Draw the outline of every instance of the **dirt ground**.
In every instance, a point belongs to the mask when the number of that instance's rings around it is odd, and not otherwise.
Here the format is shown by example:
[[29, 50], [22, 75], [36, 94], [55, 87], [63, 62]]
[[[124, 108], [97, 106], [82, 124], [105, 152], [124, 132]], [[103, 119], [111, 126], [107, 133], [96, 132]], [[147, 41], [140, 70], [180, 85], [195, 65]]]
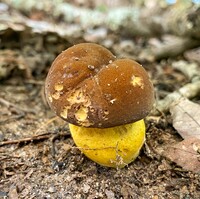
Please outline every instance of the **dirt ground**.
[[[196, 199], [200, 198], [200, 175], [183, 169], [174, 163], [162, 156], [162, 152], [170, 145], [183, 140], [172, 126], [172, 119], [170, 114], [161, 113], [157, 116], [149, 115], [145, 120], [147, 130], [146, 135], [146, 143], [143, 147], [139, 157], [132, 163], [122, 169], [113, 169], [100, 166], [87, 158], [76, 148], [68, 130], [68, 124], [55, 116], [48, 106], [45, 99], [44, 92], [44, 81], [52, 61], [59, 52], [60, 52], [75, 43], [55, 35], [32, 33], [28, 31], [18, 31], [7, 29], [1, 36], [1, 46], [0, 55], [1, 63], [6, 63], [5, 67], [9, 68], [8, 74], [0, 80], [0, 198], [9, 198], [14, 199], [21, 198], [32, 199], [30, 198], [45, 199], [55, 198], [66, 199], [92, 199], [97, 198], [120, 199], [127, 199], [131, 198], [136, 199]], [[185, 59], [182, 55], [174, 58], [166, 59], [154, 62], [142, 62], [154, 83], [156, 98], [162, 99], [168, 94], [176, 90], [188, 82], [188, 78], [185, 75], [171, 67], [172, 63], [176, 61]], [[113, 39], [116, 46], [111, 48], [112, 52], [118, 56], [124, 53], [123, 45], [120, 45], [122, 37], [117, 38], [111, 34], [108, 36]], [[84, 38], [79, 38], [76, 43], [84, 41]], [[200, 102], [197, 97], [195, 102]], [[131, 58], [131, 52], [127, 52]]]

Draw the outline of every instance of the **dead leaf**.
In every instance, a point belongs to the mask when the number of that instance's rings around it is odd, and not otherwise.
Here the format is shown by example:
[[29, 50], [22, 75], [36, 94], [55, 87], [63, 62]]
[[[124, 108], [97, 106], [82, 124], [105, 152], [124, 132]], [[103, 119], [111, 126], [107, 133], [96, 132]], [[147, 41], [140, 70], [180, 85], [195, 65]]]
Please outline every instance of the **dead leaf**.
[[167, 150], [164, 151], [163, 155], [168, 158], [175, 163], [180, 166], [184, 169], [190, 171], [194, 171], [192, 172], [199, 173], [200, 171], [200, 141], [199, 139], [190, 137], [178, 143], [173, 146], [168, 147]]
[[197, 104], [190, 101], [186, 99], [181, 99], [180, 101], [170, 108], [170, 111], [172, 115], [173, 122], [173, 126], [184, 139], [191, 137], [195, 137], [199, 139], [200, 139], [200, 105]]
[[190, 50], [186, 51], [184, 54], [184, 55], [188, 60], [194, 62], [192, 61], [199, 63], [200, 65], [200, 47]]

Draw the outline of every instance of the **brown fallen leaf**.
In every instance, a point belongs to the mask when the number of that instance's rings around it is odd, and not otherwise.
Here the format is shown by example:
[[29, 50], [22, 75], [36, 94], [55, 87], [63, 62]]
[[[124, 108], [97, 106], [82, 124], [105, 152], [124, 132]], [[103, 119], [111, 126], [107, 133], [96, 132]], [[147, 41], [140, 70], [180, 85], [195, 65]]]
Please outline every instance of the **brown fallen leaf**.
[[174, 105], [170, 108], [170, 113], [172, 114], [173, 124], [174, 127], [178, 132], [184, 139], [191, 137], [195, 137], [199, 139], [200, 139], [200, 105], [197, 104], [190, 101], [186, 99], [181, 99]]
[[163, 155], [180, 166], [184, 169], [188, 171], [192, 171], [196, 173], [199, 173], [200, 171], [200, 139], [190, 137], [178, 143], [173, 146], [169, 146], [163, 153]]

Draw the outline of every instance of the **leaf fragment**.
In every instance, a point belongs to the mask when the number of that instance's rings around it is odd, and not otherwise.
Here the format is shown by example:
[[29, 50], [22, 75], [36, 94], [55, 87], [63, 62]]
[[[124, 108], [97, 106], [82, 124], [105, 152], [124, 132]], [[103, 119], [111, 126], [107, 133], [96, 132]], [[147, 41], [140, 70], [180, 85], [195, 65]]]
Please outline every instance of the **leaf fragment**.
[[185, 139], [191, 137], [195, 137], [199, 139], [200, 139], [200, 105], [199, 105], [196, 103], [194, 103], [186, 99], [180, 99], [175, 105], [170, 108], [170, 111], [172, 115], [173, 123], [174, 128], [176, 129], [181, 136], [181, 137]]
[[196, 173], [199, 173], [200, 171], [200, 139], [190, 137], [172, 146], [169, 146], [163, 153], [164, 156], [174, 162], [178, 165], [182, 167], [184, 169], [188, 171], [192, 171]]

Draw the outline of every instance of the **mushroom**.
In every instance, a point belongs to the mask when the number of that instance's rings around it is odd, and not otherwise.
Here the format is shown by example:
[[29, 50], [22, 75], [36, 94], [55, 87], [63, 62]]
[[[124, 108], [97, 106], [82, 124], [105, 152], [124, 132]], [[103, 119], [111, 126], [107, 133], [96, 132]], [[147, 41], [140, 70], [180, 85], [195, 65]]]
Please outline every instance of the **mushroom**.
[[142, 146], [145, 140], [145, 126], [143, 118], [149, 113], [152, 108], [154, 101], [154, 97], [153, 86], [146, 71], [141, 65], [134, 61], [129, 59], [118, 59], [107, 49], [99, 45], [92, 43], [82, 43], [73, 46], [62, 52], [53, 62], [46, 79], [45, 90], [47, 101], [53, 111], [64, 120], [68, 122], [71, 133], [75, 143], [85, 155], [94, 161], [102, 165], [110, 167], [123, 167], [131, 162], [137, 157]]

